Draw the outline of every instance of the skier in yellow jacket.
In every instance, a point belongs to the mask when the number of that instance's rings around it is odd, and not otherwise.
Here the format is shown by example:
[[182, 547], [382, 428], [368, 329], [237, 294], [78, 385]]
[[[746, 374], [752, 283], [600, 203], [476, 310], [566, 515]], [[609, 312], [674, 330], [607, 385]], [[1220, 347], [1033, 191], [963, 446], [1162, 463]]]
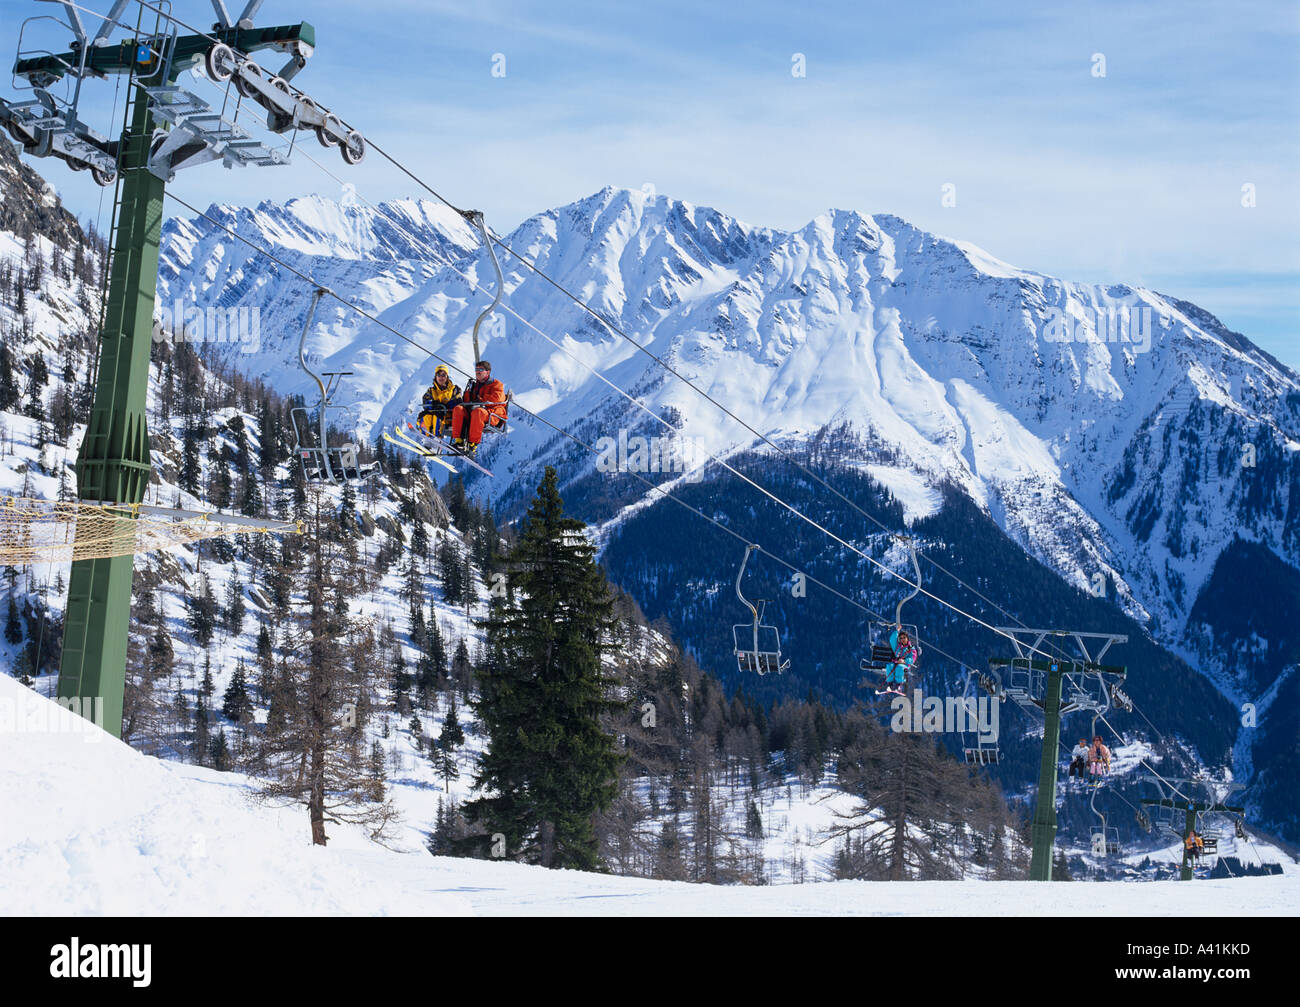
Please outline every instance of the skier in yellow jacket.
[[419, 426], [428, 435], [438, 437], [444, 436], [449, 430], [452, 409], [461, 402], [461, 389], [451, 381], [447, 367], [442, 364], [435, 369], [433, 383], [424, 394], [422, 402], [423, 407], [418, 417]]

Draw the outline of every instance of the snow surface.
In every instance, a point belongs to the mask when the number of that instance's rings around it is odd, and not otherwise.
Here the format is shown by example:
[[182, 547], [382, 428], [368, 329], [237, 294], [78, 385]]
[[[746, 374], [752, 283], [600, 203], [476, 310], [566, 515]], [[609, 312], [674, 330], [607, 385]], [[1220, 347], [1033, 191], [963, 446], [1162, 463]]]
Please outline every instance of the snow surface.
[[165, 762], [138, 753], [8, 677], [0, 675], [0, 764], [10, 768], [0, 779], [0, 914], [9, 915], [745, 915], [1216, 915], [1295, 915], [1300, 907], [1300, 871], [1288, 863], [1283, 877], [1135, 884], [992, 882], [828, 883], [769, 887], [721, 887], [549, 870], [519, 864], [431, 857], [427, 853], [393, 851], [369, 842], [356, 830], [333, 825], [328, 848], [310, 845], [305, 813], [298, 807], [277, 809], [249, 803], [250, 783], [244, 777]]

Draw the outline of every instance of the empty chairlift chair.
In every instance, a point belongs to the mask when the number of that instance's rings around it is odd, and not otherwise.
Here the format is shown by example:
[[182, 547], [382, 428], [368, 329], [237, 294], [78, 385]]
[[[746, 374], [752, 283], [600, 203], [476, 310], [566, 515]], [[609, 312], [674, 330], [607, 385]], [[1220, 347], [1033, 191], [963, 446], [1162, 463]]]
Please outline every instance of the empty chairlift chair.
[[759, 546], [750, 544], [747, 548], [736, 582], [736, 593], [740, 601], [752, 612], [753, 622], [733, 625], [733, 632], [738, 669], [743, 673], [755, 673], [760, 675], [785, 672], [790, 664], [789, 659], [781, 660], [779, 633], [776, 627], [761, 624], [766, 601], [758, 600], [756, 605], [745, 598], [741, 590], [741, 583], [749, 557]]
[[340, 483], [361, 477], [365, 471], [359, 461], [360, 446], [354, 441], [330, 444], [328, 422], [331, 413], [347, 412], [343, 408], [330, 404], [330, 398], [340, 379], [352, 372], [324, 372], [319, 376], [306, 365], [305, 342], [319, 300], [326, 291], [319, 287], [313, 294], [300, 341], [299, 358], [301, 367], [317, 384], [320, 394], [315, 424], [306, 406], [295, 406], [289, 412], [294, 435], [294, 452], [299, 459], [306, 480]]

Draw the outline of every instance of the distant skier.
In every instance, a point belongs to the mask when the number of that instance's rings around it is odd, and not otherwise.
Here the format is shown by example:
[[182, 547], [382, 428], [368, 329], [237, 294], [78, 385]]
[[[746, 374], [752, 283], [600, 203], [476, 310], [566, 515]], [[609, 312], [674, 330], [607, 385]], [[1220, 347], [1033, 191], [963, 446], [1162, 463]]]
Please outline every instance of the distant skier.
[[447, 366], [439, 365], [435, 370], [432, 384], [424, 393], [421, 412], [418, 417], [418, 422], [421, 428], [426, 434], [436, 437], [444, 436], [449, 429], [452, 410], [461, 402], [461, 389], [451, 381]]
[[882, 691], [902, 695], [908, 671], [914, 666], [920, 655], [920, 648], [913, 643], [908, 632], [900, 626], [896, 626], [889, 636], [889, 643], [893, 653], [893, 661], [885, 667], [886, 688]]
[[1186, 852], [1191, 858], [1199, 858], [1204, 852], [1204, 841], [1200, 834], [1193, 830], [1189, 835], [1185, 837], [1184, 843]]
[[454, 446], [473, 455], [476, 451], [487, 423], [498, 426], [505, 422], [507, 405], [504, 385], [491, 377], [491, 366], [488, 361], [482, 360], [476, 363], [475, 379], [465, 389], [461, 404], [456, 405], [452, 410], [451, 425]]
[[1090, 749], [1085, 739], [1080, 739], [1075, 747], [1071, 752], [1071, 761], [1068, 773], [1070, 777], [1077, 777], [1082, 781], [1087, 773], [1087, 765]]

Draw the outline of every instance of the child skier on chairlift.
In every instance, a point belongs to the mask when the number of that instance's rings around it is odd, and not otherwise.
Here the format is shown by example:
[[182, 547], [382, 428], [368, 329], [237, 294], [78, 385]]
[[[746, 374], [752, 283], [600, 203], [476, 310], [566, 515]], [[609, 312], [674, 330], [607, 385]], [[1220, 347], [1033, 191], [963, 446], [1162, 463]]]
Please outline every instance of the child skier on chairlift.
[[902, 695], [908, 670], [914, 666], [920, 655], [920, 648], [912, 641], [908, 632], [900, 626], [896, 625], [889, 638], [889, 643], [894, 655], [894, 661], [885, 667], [885, 677], [886, 687], [884, 691]]
[[1110, 750], [1104, 743], [1100, 735], [1096, 735], [1088, 754], [1090, 780], [1096, 784], [1100, 783], [1102, 776], [1109, 773], [1111, 754]]

